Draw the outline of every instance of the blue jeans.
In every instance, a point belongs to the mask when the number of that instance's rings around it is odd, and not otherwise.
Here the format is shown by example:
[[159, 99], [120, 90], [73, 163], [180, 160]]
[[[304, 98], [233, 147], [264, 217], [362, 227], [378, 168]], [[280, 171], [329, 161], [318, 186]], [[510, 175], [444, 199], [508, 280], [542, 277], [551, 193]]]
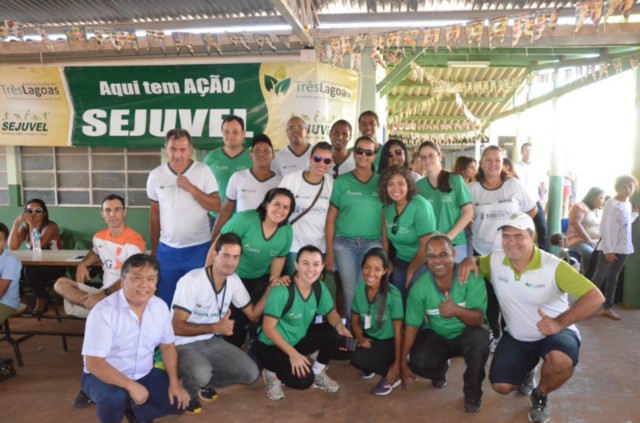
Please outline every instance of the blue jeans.
[[393, 260], [393, 270], [391, 276], [391, 281], [394, 286], [400, 290], [405, 306], [409, 291], [414, 282], [421, 276], [429, 270], [424, 263], [415, 271], [413, 276], [408, 285], [406, 283], [406, 276], [410, 262], [408, 262], [397, 258]]
[[191, 270], [204, 267], [208, 251], [210, 247], [210, 241], [202, 244], [183, 248], [176, 248], [170, 247], [162, 243], [158, 245], [156, 256], [159, 263], [159, 279], [157, 287], [158, 295], [171, 307], [172, 302], [177, 283], [179, 279]]
[[240, 349], [221, 338], [215, 336], [209, 339], [197, 341], [177, 346], [178, 358], [178, 371], [184, 388], [189, 394], [192, 399], [197, 398], [200, 388], [207, 387], [224, 387], [235, 384], [251, 384], [257, 380], [260, 374], [258, 368], [252, 359]]
[[382, 243], [380, 239], [371, 240], [359, 238], [355, 239], [350, 239], [336, 236], [333, 243], [335, 264], [340, 275], [344, 296], [344, 316], [348, 323], [350, 320], [352, 303], [356, 285], [363, 280], [361, 266], [363, 258], [367, 251], [374, 247], [378, 247], [382, 248]]
[[584, 242], [579, 242], [568, 247], [572, 251], [577, 253], [580, 255], [581, 273], [585, 275], [589, 267], [590, 260], [594, 250], [590, 245]]
[[596, 270], [592, 280], [595, 285], [604, 290], [605, 300], [604, 309], [608, 310], [612, 308], [614, 304], [615, 293], [617, 286], [619, 275], [623, 269], [628, 256], [624, 254], [616, 254], [616, 259], [612, 264], [606, 261], [604, 252], [601, 252], [598, 257]]
[[147, 375], [136, 381], [145, 387], [149, 393], [147, 401], [141, 406], [136, 405], [130, 397], [127, 391], [117, 386], [105, 383], [90, 373], [84, 373], [81, 380], [82, 391], [96, 404], [96, 413], [102, 423], [119, 423], [123, 420], [125, 409], [131, 408], [139, 421], [149, 421], [164, 416], [184, 413], [181, 409], [177, 408], [178, 404], [175, 400], [173, 406], [169, 402], [168, 390], [169, 384], [166, 372], [153, 368]]

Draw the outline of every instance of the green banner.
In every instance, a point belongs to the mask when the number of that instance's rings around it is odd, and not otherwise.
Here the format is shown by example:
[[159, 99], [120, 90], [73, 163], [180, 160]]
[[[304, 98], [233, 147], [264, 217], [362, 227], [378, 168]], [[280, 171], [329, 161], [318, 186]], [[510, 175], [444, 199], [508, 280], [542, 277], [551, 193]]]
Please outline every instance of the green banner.
[[224, 116], [234, 114], [243, 117], [247, 123], [247, 138], [264, 131], [268, 120], [267, 108], [261, 92], [259, 77], [260, 64], [230, 64], [224, 65], [129, 66], [117, 67], [69, 67], [64, 70], [74, 109], [72, 144], [78, 146], [123, 146], [133, 148], [161, 147], [164, 142], [164, 135], [169, 129], [178, 128], [187, 129], [191, 134], [196, 148], [211, 149], [221, 145], [221, 124]]

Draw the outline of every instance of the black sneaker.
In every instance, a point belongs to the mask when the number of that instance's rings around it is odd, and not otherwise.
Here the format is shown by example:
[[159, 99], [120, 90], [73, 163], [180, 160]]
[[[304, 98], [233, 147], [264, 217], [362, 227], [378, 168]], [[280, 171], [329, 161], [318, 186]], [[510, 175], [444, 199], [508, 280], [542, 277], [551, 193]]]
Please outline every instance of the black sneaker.
[[202, 411], [202, 407], [200, 402], [197, 397], [193, 399], [191, 399], [189, 404], [185, 411], [187, 415], [188, 414], [193, 415], [198, 414]]
[[528, 416], [530, 421], [536, 423], [547, 423], [550, 419], [550, 414], [548, 410], [548, 405], [547, 396], [541, 393], [536, 389], [531, 393], [531, 408]]
[[214, 388], [210, 387], [205, 387], [207, 388], [201, 388], [198, 395], [200, 400], [205, 401], [203, 402], [209, 403], [213, 402], [218, 399], [218, 395]]
[[481, 400], [473, 400], [469, 398], [465, 398], [464, 403], [464, 411], [468, 413], [476, 413], [480, 411], [481, 407]]
[[436, 388], [441, 389], [447, 386], [447, 379], [445, 375], [444, 377], [440, 378], [436, 378], [431, 380], [432, 385]]
[[72, 402], [72, 407], [76, 409], [83, 409], [88, 407], [94, 402], [81, 390], [77, 395]]

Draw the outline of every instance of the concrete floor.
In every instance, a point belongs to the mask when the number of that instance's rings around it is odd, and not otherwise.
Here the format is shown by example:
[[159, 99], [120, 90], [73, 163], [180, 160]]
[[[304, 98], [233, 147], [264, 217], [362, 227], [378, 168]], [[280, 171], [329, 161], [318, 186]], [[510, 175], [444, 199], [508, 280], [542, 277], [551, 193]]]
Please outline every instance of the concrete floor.
[[[368, 393], [378, 380], [360, 380], [357, 371], [345, 362], [333, 362], [328, 373], [342, 385], [338, 394], [330, 394], [312, 389], [302, 392], [285, 389], [286, 399], [272, 402], [264, 394], [262, 380], [251, 386], [236, 386], [220, 390], [220, 397], [214, 404], [205, 404], [203, 412], [195, 416], [166, 417], [160, 422], [236, 422], [252, 420], [263, 422], [363, 422], [526, 422], [530, 399], [515, 394], [505, 397], [494, 394], [486, 380], [482, 411], [472, 416], [463, 412], [462, 384], [463, 360], [454, 358], [449, 375], [449, 385], [438, 391], [426, 380], [419, 380], [408, 392], [398, 389], [387, 397], [374, 397]], [[583, 342], [579, 365], [573, 378], [551, 397], [552, 422], [640, 422], [640, 310], [626, 310], [619, 308], [623, 320], [617, 323], [597, 315], [580, 325]], [[0, 421], [11, 423], [28, 422], [80, 422], [97, 421], [94, 406], [84, 410], [74, 410], [70, 403], [78, 391], [82, 364], [80, 353], [82, 338], [69, 338], [69, 352], [63, 352], [60, 337], [36, 336], [21, 345], [26, 367], [19, 368], [17, 377], [0, 383]], [[15, 329], [25, 324], [55, 326], [58, 322], [38, 322], [14, 320], [11, 327]], [[4, 341], [0, 346], [0, 357], [14, 357], [12, 349]], [[64, 322], [65, 326], [82, 332], [82, 322]]]

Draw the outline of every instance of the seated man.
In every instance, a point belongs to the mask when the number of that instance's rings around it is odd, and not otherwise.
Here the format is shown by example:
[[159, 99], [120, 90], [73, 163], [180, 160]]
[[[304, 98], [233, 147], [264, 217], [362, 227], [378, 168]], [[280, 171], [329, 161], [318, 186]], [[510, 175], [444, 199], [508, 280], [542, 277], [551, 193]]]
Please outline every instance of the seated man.
[[405, 331], [402, 344], [401, 357], [410, 358], [401, 360], [401, 376], [405, 388], [409, 379], [415, 379], [414, 371], [420, 376], [431, 379], [433, 386], [437, 388], [444, 388], [447, 383], [446, 375], [451, 357], [463, 356], [467, 367], [463, 376], [464, 384], [464, 411], [474, 413], [481, 409], [482, 383], [485, 377], [485, 365], [489, 355], [489, 332], [482, 325], [487, 305], [487, 295], [484, 279], [472, 275], [464, 286], [458, 281], [455, 254], [451, 240], [443, 235], [436, 235], [428, 241], [426, 249], [427, 266], [430, 271], [418, 279], [409, 293], [405, 318]]
[[[158, 263], [153, 257], [143, 254], [135, 254], [126, 260], [121, 268], [122, 290], [98, 303], [88, 315], [82, 352], [84, 359], [84, 373], [82, 379], [82, 389], [96, 405], [97, 416], [103, 422], [120, 423], [125, 413], [129, 421], [150, 421], [158, 417], [171, 414], [180, 414], [189, 402], [189, 394], [179, 385], [177, 373], [177, 355], [170, 313], [165, 303], [155, 295], [158, 279]], [[166, 372], [155, 368], [153, 364], [154, 349], [159, 346], [162, 355], [162, 359]]]
[[[506, 324], [506, 330], [498, 344], [492, 360], [489, 376], [493, 389], [502, 395], [519, 389], [523, 392], [532, 391], [529, 420], [533, 422], [547, 422], [551, 418], [547, 406], [547, 395], [562, 386], [571, 377], [578, 362], [580, 343], [579, 331], [574, 324], [594, 314], [604, 301], [604, 297], [594, 285], [564, 261], [553, 255], [540, 250], [535, 246], [535, 228], [533, 220], [526, 213], [515, 213], [501, 226], [503, 250], [481, 257], [467, 258], [461, 266], [460, 280], [465, 280], [470, 270], [479, 271], [494, 287]], [[534, 389], [533, 371], [541, 357], [544, 361], [539, 385]], [[567, 293], [578, 299], [573, 306], [569, 306]]]
[[[123, 198], [112, 193], [103, 200], [101, 214], [108, 227], [93, 236], [93, 249], [88, 252], [77, 268], [75, 281], [64, 277], [57, 280], [54, 286], [55, 291], [64, 298], [65, 313], [86, 319], [90, 310], [101, 300], [110, 294], [120, 289], [120, 270], [124, 261], [133, 254], [144, 253], [145, 249], [144, 239], [137, 233], [127, 226], [125, 221], [126, 210]], [[90, 279], [88, 268], [100, 262], [104, 271], [102, 288], [98, 289], [84, 283]]]
[[187, 413], [196, 414], [201, 411], [200, 399], [206, 402], [213, 402], [217, 397], [214, 387], [223, 387], [238, 383], [250, 384], [256, 381], [260, 375], [260, 371], [253, 360], [239, 348], [225, 341], [222, 336], [233, 335], [234, 321], [230, 319], [230, 308], [231, 303], [245, 314], [251, 321], [258, 321], [262, 315], [272, 283], [256, 305], [251, 304], [251, 298], [236, 272], [242, 251], [242, 243], [239, 237], [233, 233], [227, 233], [219, 236], [214, 245], [213, 265], [189, 272], [179, 280], [173, 300], [173, 326], [177, 336], [176, 341], [179, 360], [178, 371], [183, 385], [189, 394], [191, 399]]

